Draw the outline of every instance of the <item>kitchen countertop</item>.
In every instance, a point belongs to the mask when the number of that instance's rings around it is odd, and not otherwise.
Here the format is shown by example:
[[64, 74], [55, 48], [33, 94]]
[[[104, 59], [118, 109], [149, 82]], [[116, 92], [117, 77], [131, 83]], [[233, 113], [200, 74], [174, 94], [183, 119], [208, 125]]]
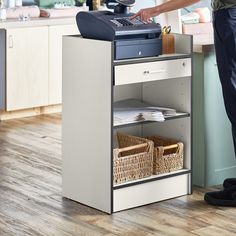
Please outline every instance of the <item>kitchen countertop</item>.
[[197, 53], [204, 53], [213, 52], [214, 50], [214, 43], [213, 30], [212, 23], [200, 23], [198, 24], [189, 24], [183, 25], [183, 33], [185, 34], [189, 34], [193, 35], [193, 51]]
[[40, 17], [36, 18], [32, 18], [28, 21], [22, 21], [15, 19], [11, 19], [4, 21], [0, 21], [0, 29], [4, 29], [28, 27], [39, 26], [58, 25], [72, 24], [76, 24], [76, 20], [75, 17], [71, 17], [55, 18], [47, 18]]
[[[211, 23], [201, 23], [197, 24], [193, 24], [183, 25], [183, 33], [188, 34], [192, 34], [193, 36], [193, 51], [197, 53], [204, 53], [213, 52], [214, 50], [213, 28]], [[28, 21], [20, 21], [16, 19], [9, 19], [5, 21], [0, 21], [0, 29], [4, 29], [28, 27], [41, 26], [55, 25], [76, 24], [76, 20], [75, 17], [52, 18], [37, 17], [39, 18], [32, 18]]]
[[214, 50], [214, 42], [213, 33], [211, 34], [201, 34], [193, 35], [193, 51], [197, 53], [204, 53], [213, 52]]

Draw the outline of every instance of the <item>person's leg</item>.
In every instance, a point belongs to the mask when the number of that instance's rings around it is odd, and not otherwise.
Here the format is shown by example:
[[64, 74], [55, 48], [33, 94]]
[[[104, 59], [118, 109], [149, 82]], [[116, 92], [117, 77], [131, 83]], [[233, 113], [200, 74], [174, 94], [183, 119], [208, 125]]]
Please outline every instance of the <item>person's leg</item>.
[[[232, 126], [232, 131], [233, 137], [234, 147], [235, 149], [234, 148], [235, 152], [235, 157], [236, 155], [236, 127], [234, 126]], [[235, 103], [235, 105], [236, 105], [236, 104]]]
[[222, 10], [218, 11], [214, 14], [214, 23], [213, 21], [214, 29], [214, 33], [216, 56], [219, 75], [222, 86], [222, 90], [226, 112], [232, 125], [232, 133], [234, 144], [235, 156], [236, 158], [236, 9], [230, 9], [226, 10]]
[[[222, 89], [224, 101], [226, 112], [232, 125], [232, 132], [235, 154], [236, 158], [236, 9], [228, 9], [226, 10], [220, 10], [214, 13], [214, 21], [213, 19], [214, 32], [215, 46], [217, 63]], [[213, 205], [228, 206], [232, 206], [236, 207], [236, 179], [231, 179], [224, 180], [224, 191], [219, 191], [206, 193], [204, 198], [206, 202]]]

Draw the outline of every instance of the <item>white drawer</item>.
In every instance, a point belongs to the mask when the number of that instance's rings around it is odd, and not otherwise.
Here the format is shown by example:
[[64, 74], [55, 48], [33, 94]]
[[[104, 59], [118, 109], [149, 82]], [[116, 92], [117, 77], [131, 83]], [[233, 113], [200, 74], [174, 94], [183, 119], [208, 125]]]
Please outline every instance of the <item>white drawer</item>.
[[115, 85], [129, 84], [133, 83], [137, 83], [150, 81], [167, 79], [181, 77], [191, 76], [191, 61], [190, 57], [185, 59], [182, 59], [162, 61], [155, 62], [141, 63], [127, 65], [123, 65], [115, 66]]
[[188, 194], [190, 193], [189, 184], [189, 174], [185, 174], [183, 175], [177, 176], [164, 179], [146, 183], [129, 187], [114, 190], [113, 195], [113, 211], [115, 212], [148, 204], [161, 201]]

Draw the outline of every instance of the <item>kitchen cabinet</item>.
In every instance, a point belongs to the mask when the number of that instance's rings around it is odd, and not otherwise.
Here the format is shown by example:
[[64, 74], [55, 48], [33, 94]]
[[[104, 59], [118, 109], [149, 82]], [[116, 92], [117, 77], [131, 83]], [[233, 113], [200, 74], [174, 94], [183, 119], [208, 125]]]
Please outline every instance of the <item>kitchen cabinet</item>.
[[62, 37], [65, 35], [71, 35], [80, 34], [75, 21], [70, 19], [55, 19], [53, 20], [34, 20], [27, 22], [10, 22], [0, 23], [0, 111], [0, 119], [7, 119], [24, 116], [41, 114], [45, 112], [57, 112], [61, 110], [62, 82]]
[[48, 105], [59, 104], [62, 102], [62, 37], [65, 35], [71, 35], [78, 34], [79, 32], [76, 24], [72, 25], [65, 25], [49, 26], [49, 98]]
[[[190, 36], [175, 34], [175, 45], [176, 53], [156, 57], [122, 60], [114, 60], [114, 47], [113, 42], [85, 39], [78, 37], [64, 37], [63, 44], [63, 96], [62, 131], [62, 156], [63, 160], [62, 171], [62, 192], [63, 196], [89, 206], [111, 214], [111, 213], [188, 194], [191, 194], [192, 156], [191, 128], [192, 120], [191, 108], [192, 53], [192, 41]], [[116, 148], [115, 136], [118, 131], [129, 134], [143, 137], [157, 135], [168, 137], [177, 140], [181, 140], [184, 144], [184, 164], [183, 169], [165, 174], [153, 175], [149, 177], [118, 184], [113, 183], [113, 148]], [[115, 125], [113, 121], [113, 102], [131, 98], [147, 102], [156, 106], [170, 107], [176, 109], [177, 113], [166, 118], [165, 122], [137, 122], [130, 124]]]
[[17, 110], [42, 106], [46, 106], [48, 103], [48, 29], [47, 25], [42, 27], [35, 27], [19, 28], [7, 29], [6, 34], [6, 110], [9, 111]]

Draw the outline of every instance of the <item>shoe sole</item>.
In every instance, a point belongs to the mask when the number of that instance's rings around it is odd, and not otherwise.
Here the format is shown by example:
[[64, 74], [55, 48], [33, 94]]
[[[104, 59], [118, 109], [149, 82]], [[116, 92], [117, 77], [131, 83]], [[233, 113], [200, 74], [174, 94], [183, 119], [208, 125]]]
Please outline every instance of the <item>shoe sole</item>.
[[236, 200], [221, 200], [213, 198], [207, 195], [205, 195], [204, 199], [208, 204], [216, 206], [232, 207], [236, 207]]

